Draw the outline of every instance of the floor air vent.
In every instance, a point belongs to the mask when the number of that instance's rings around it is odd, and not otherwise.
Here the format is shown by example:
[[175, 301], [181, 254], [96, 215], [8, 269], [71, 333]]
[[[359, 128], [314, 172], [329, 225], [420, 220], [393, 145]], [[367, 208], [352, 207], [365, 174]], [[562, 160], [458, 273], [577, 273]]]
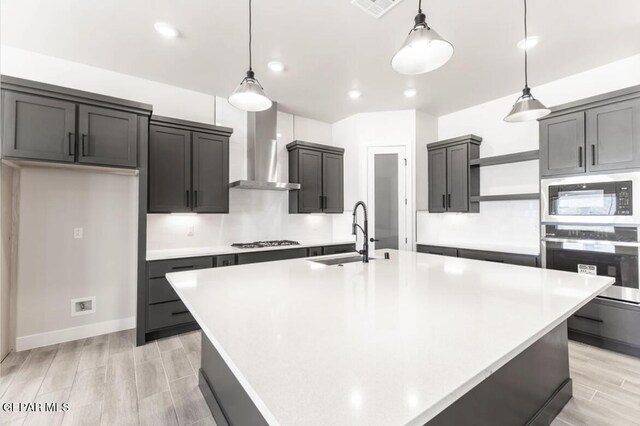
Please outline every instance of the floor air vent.
[[378, 19], [382, 17], [382, 16], [396, 5], [403, 0], [353, 0], [350, 2], [366, 12], [370, 15]]

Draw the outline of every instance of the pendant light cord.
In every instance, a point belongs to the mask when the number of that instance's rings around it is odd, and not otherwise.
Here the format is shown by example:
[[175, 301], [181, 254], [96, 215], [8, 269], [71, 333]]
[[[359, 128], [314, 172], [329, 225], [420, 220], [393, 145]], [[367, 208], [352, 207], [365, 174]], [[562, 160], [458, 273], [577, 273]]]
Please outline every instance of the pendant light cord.
[[252, 68], [252, 0], [249, 0], [249, 69], [251, 72]]
[[524, 0], [524, 27], [525, 41], [524, 39], [525, 51], [525, 88], [528, 88], [528, 57], [527, 52], [528, 48], [527, 44], [528, 44], [527, 18], [527, 0]]
[[422, 13], [421, 5], [422, 1], [423, 0], [419, 0], [419, 8], [418, 13]]

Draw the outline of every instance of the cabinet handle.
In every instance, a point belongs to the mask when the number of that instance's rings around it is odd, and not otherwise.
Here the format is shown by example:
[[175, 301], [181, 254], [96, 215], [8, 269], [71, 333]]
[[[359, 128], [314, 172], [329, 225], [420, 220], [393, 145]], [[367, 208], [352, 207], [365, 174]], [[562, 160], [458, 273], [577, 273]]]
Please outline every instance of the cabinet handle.
[[187, 313], [189, 313], [189, 311], [187, 310], [183, 310], [185, 311], [173, 312], [172, 311], [171, 315], [179, 315]]
[[186, 265], [182, 266], [174, 266], [170, 269], [175, 270], [179, 270], [190, 269], [194, 268], [194, 265]]
[[323, 208], [326, 209], [327, 209], [328, 201], [327, 196], [323, 196], [324, 201]]
[[[82, 134], [81, 137], [81, 156], [88, 156], [88, 150], [89, 152], [88, 146], [87, 140], [87, 136], [86, 134]], [[85, 143], [86, 144], [86, 148], [85, 145]]]
[[69, 132], [68, 135], [68, 143], [69, 155], [75, 156], [75, 149], [74, 136], [75, 134], [71, 132]]
[[319, 208], [322, 209], [323, 207], [323, 197], [321, 194], [319, 197]]
[[447, 202], [448, 208], [451, 208], [451, 194], [447, 194]]
[[442, 194], [442, 207], [445, 208], [446, 208], [446, 195], [444, 194]]
[[486, 259], [482, 259], [485, 261], [499, 263], [505, 263], [505, 261], [500, 259], [490, 259], [484, 258]]
[[593, 144], [591, 145], [592, 157], [592, 165], [595, 166], [596, 164], [596, 148], [595, 144]]
[[190, 191], [188, 190], [186, 190], [186, 207], [189, 207], [190, 205]]
[[198, 203], [198, 190], [194, 190], [194, 207], [197, 207]]
[[590, 321], [599, 323], [603, 323], [604, 322], [602, 319], [598, 319], [580, 315], [576, 314], [574, 314], [574, 317], [580, 319], [582, 319]]
[[579, 167], [582, 167], [583, 165], [583, 150], [582, 146], [579, 146], [578, 149], [579, 163]]

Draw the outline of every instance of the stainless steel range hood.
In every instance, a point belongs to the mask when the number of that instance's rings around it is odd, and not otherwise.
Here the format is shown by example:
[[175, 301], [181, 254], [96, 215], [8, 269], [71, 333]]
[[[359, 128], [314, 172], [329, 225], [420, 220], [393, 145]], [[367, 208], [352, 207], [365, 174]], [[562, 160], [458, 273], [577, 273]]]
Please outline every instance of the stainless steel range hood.
[[247, 180], [240, 180], [230, 183], [230, 188], [241, 189], [276, 190], [281, 191], [297, 190], [301, 188], [300, 184], [295, 183], [277, 182], [277, 103], [273, 102], [272, 108], [259, 112], [249, 112], [247, 120]]

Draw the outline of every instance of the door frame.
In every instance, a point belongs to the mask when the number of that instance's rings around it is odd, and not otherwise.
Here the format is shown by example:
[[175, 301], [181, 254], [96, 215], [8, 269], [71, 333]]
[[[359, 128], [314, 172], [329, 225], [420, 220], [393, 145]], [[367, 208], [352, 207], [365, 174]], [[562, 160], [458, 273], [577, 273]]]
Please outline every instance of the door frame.
[[[398, 154], [398, 246], [399, 250], [412, 250], [412, 239], [410, 238], [411, 218], [409, 184], [409, 160], [407, 156], [407, 147], [403, 145], [394, 145], [390, 146], [370, 146], [367, 150], [367, 204], [369, 212], [369, 220], [371, 224], [370, 231], [375, 229], [375, 155], [380, 154]], [[375, 241], [370, 244], [370, 250], [375, 250]], [[375, 237], [374, 232], [370, 232], [372, 237]]]

